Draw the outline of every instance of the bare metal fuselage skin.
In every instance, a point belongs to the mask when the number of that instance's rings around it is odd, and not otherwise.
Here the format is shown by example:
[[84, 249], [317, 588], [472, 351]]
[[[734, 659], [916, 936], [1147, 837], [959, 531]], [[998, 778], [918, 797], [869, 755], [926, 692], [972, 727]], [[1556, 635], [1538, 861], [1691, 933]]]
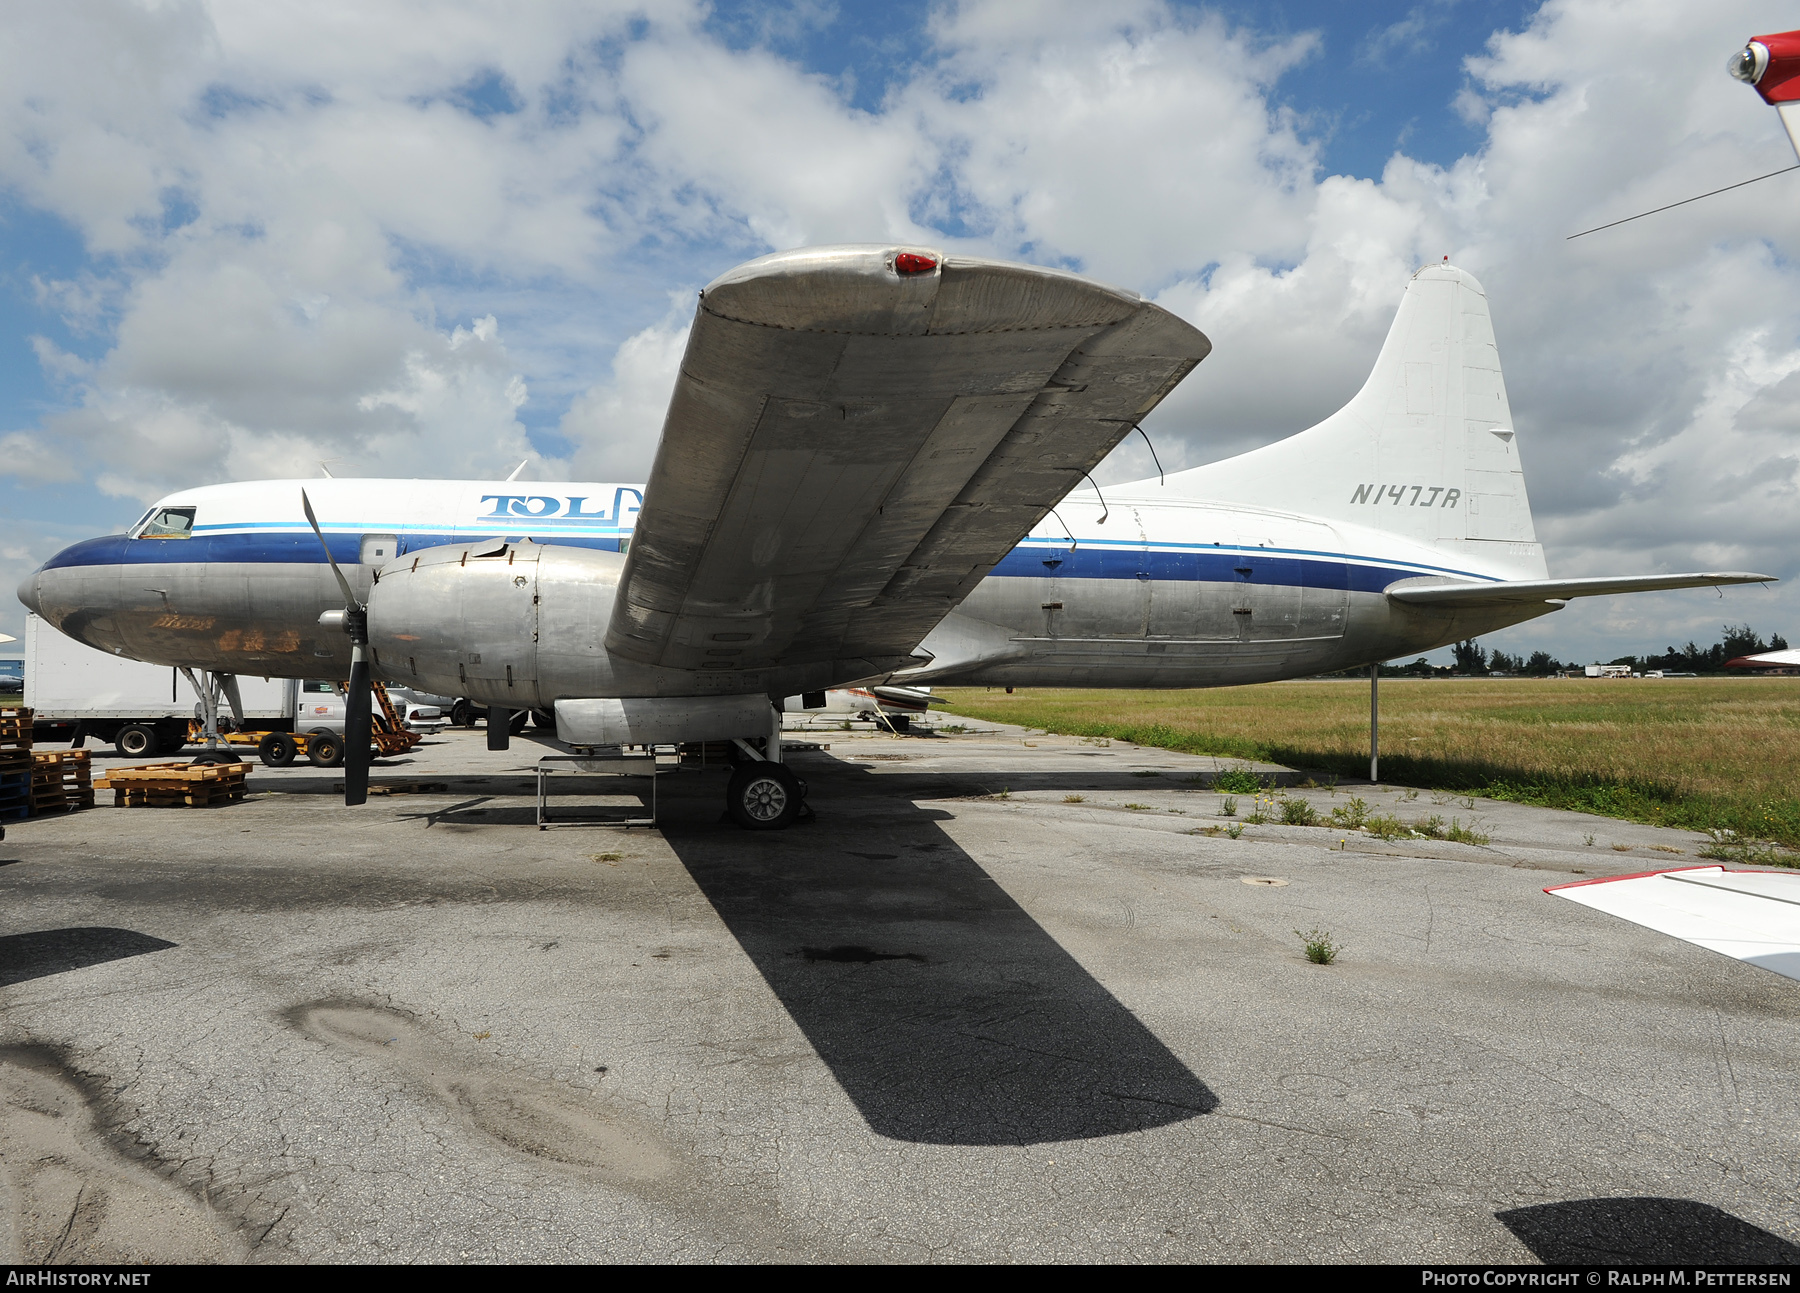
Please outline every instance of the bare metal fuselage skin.
[[917, 665], [897, 672], [847, 660], [703, 676], [610, 658], [602, 643], [641, 490], [622, 485], [322, 480], [218, 485], [172, 495], [157, 506], [194, 509], [190, 538], [108, 537], [73, 545], [25, 580], [19, 596], [63, 632], [99, 649], [157, 663], [260, 676], [341, 677], [349, 672], [349, 640], [318, 617], [343, 604], [317, 540], [300, 516], [299, 489], [308, 489], [338, 561], [368, 603], [378, 673], [388, 680], [517, 708], [547, 708], [565, 698], [763, 693], [776, 697], [890, 677], [905, 683], [1078, 687], [1206, 687], [1280, 680], [1409, 655], [1548, 612], [1551, 604], [1457, 612], [1402, 607], [1381, 591], [1402, 580], [1493, 580], [1542, 557], [1535, 545], [1493, 544], [1491, 562], [1346, 523], [1186, 499], [1159, 501], [1151, 488], [1127, 487], [1110, 505], [1069, 502], [1016, 547], [922, 644]]

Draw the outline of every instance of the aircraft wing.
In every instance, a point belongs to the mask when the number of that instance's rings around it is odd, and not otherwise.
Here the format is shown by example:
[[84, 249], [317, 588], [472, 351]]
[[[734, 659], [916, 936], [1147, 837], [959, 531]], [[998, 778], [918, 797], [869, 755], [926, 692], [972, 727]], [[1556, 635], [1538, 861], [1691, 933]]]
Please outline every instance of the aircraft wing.
[[1800, 650], [1790, 649], [1782, 649], [1730, 659], [1725, 662], [1725, 667], [1729, 669], [1783, 667], [1791, 667], [1800, 666]]
[[1729, 871], [1718, 865], [1585, 881], [1545, 889], [1550, 893], [1795, 979], [1800, 979], [1800, 872]]
[[1562, 580], [1502, 581], [1479, 583], [1450, 583], [1408, 579], [1385, 589], [1390, 600], [1408, 605], [1450, 609], [1500, 606], [1509, 604], [1564, 600], [1589, 596], [1669, 590], [1757, 582], [1774, 582], [1774, 577], [1748, 572], [1703, 572], [1697, 573]]
[[726, 274], [703, 290], [605, 636], [609, 652], [650, 665], [722, 672], [843, 660], [845, 678], [906, 666], [916, 645], [1211, 349], [1201, 332], [1156, 305], [1064, 272], [885, 246], [813, 248], [763, 257]]

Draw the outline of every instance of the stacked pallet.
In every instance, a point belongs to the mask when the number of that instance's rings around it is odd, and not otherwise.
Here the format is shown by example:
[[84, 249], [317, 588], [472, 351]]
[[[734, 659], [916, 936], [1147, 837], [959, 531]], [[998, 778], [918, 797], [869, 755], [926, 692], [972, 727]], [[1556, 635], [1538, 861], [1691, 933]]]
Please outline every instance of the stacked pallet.
[[0, 713], [0, 821], [25, 818], [31, 813], [32, 765], [32, 710], [18, 709]]
[[39, 752], [34, 752], [31, 776], [30, 803], [32, 816], [73, 811], [94, 806], [94, 791], [91, 782], [91, 754], [83, 749]]
[[114, 790], [116, 807], [206, 807], [243, 800], [246, 790], [247, 764], [194, 764], [172, 762], [113, 769], [95, 786]]

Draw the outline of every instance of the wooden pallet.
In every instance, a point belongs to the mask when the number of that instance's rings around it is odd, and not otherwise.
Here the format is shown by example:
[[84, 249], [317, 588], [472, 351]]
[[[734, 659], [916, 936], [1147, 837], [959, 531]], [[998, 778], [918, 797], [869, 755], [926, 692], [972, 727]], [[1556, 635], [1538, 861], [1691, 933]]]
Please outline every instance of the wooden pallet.
[[22, 739], [25, 746], [30, 747], [32, 735], [33, 711], [28, 709], [0, 711], [0, 741], [18, 741]]
[[32, 815], [71, 811], [94, 806], [94, 793], [91, 781], [91, 752], [84, 749], [34, 752], [30, 791]]
[[103, 780], [94, 783], [95, 788], [113, 790], [115, 807], [206, 807], [243, 800], [246, 790], [247, 764], [214, 765], [173, 762], [112, 769]]

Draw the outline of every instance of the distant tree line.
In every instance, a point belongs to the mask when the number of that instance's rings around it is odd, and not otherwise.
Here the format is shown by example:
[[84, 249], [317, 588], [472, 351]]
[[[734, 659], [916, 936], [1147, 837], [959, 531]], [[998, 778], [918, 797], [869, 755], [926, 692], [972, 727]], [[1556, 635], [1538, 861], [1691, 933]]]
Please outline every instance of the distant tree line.
[[[1738, 626], [1722, 625], [1722, 641], [1704, 649], [1691, 641], [1682, 647], [1669, 646], [1662, 654], [1620, 657], [1605, 663], [1628, 666], [1639, 673], [1649, 671], [1709, 673], [1722, 671], [1727, 660], [1766, 651], [1787, 649], [1788, 643], [1782, 635], [1773, 633], [1766, 642], [1748, 623]], [[1407, 665], [1383, 665], [1382, 676], [1425, 676], [1513, 674], [1528, 676], [1550, 676], [1566, 670], [1581, 670], [1587, 662], [1561, 662], [1542, 650], [1513, 656], [1498, 648], [1488, 652], [1472, 639], [1452, 645], [1453, 666], [1433, 666], [1422, 657]], [[1345, 671], [1352, 675], [1362, 671]]]

